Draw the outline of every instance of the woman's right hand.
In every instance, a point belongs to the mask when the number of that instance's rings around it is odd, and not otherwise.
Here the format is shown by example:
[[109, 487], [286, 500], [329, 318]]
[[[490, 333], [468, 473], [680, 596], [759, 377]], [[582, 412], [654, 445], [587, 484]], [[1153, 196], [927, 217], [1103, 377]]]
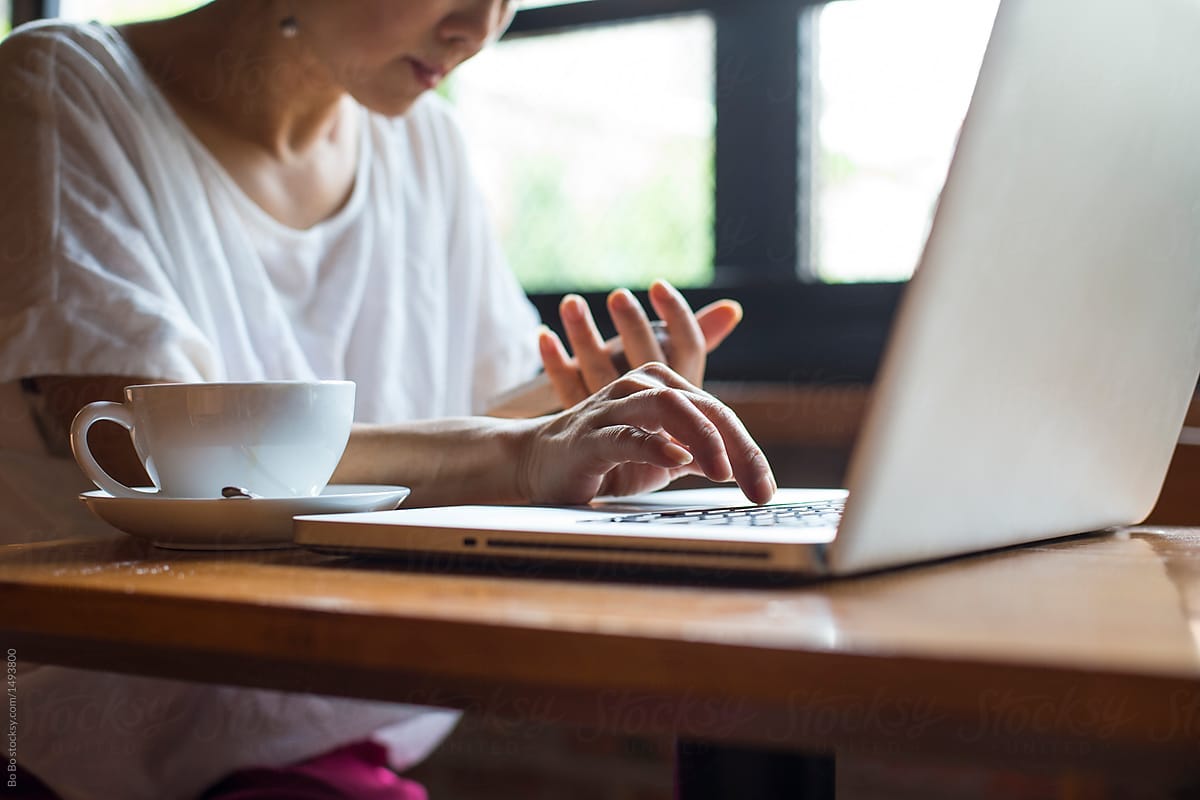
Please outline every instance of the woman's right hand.
[[684, 474], [700, 474], [720, 483], [733, 479], [752, 502], [765, 503], [773, 496], [777, 485], [764, 455], [735, 414], [716, 398], [693, 385], [657, 361], [632, 370], [566, 411], [534, 422], [518, 463], [519, 493], [530, 502], [550, 504], [583, 504], [598, 496], [621, 496], [656, 490]]

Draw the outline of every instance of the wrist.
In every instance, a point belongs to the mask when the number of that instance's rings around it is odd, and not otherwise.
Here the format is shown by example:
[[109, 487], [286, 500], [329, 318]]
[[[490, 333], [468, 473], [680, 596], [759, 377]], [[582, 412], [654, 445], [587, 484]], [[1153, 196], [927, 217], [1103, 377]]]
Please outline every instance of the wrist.
[[500, 469], [504, 494], [509, 498], [508, 502], [520, 504], [529, 503], [535, 495], [535, 477], [538, 471], [538, 442], [544, 420], [539, 418], [506, 421], [499, 429], [499, 445], [503, 454]]

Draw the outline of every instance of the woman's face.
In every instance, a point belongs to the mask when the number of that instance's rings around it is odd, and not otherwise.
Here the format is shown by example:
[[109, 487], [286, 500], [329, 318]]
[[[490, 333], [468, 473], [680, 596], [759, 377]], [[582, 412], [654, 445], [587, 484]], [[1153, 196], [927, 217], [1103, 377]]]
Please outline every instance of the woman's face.
[[477, 53], [488, 42], [498, 37], [511, 20], [515, 7], [513, 0], [299, 0], [291, 4], [299, 27], [298, 44], [303, 45], [339, 86], [369, 109], [390, 116], [402, 115], [423, 92], [433, 88], [456, 66]]

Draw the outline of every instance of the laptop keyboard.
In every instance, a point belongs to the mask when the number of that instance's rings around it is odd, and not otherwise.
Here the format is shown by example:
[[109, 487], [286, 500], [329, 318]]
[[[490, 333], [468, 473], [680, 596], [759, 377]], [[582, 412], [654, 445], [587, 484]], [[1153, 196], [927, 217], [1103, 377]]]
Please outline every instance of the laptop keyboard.
[[623, 515], [591, 521], [619, 523], [630, 523], [681, 524], [715, 526], [726, 525], [780, 526], [805, 528], [837, 526], [840, 521], [844, 507], [845, 499], [836, 499], [803, 503], [655, 512], [647, 512]]

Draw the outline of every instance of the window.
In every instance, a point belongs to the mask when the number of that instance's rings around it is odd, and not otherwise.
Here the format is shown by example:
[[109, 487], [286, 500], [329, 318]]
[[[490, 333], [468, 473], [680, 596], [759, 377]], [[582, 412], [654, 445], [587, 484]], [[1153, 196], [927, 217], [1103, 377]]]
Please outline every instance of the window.
[[815, 277], [825, 281], [900, 280], [910, 277], [919, 256], [966, 108], [999, 0], [838, 0], [816, 10], [814, 118], [813, 125], [817, 153], [813, 163], [812, 241], [809, 256]]
[[543, 292], [647, 285], [658, 276], [682, 286], [702, 286], [711, 283], [713, 258], [712, 228], [714, 113], [712, 97], [713, 25], [706, 14], [690, 14], [546, 36], [505, 40], [477, 56], [454, 73], [446, 93], [458, 107], [474, 151], [473, 158], [514, 270], [528, 291]]

